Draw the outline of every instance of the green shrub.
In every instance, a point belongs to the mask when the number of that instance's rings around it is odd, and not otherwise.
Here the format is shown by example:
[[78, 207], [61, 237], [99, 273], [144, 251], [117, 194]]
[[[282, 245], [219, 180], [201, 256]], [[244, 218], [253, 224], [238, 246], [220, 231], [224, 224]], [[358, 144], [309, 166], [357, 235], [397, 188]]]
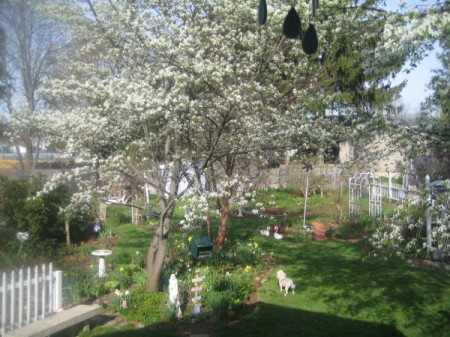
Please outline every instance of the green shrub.
[[380, 222], [376, 218], [372, 217], [365, 213], [366, 214], [361, 214], [359, 218], [354, 219], [354, 221], [347, 224], [337, 229], [336, 234], [339, 237], [347, 239], [348, 238], [352, 238], [359, 237], [363, 235], [368, 235], [374, 231], [380, 226]]
[[124, 264], [122, 265], [118, 265], [108, 272], [108, 279], [111, 280], [117, 281], [119, 285], [119, 289], [125, 291], [123, 290], [129, 289], [133, 282], [133, 274], [141, 269], [137, 265], [131, 264]]
[[204, 284], [206, 292], [204, 296], [204, 302], [207, 308], [208, 308], [212, 311], [214, 315], [220, 319], [227, 318], [236, 313], [243, 306], [253, 289], [252, 279], [250, 274], [245, 272], [221, 275], [211, 270], [208, 270]]
[[132, 277], [134, 284], [136, 284], [138, 291], [145, 291], [147, 283], [147, 271], [144, 269], [140, 269], [133, 273], [133, 277]]
[[92, 252], [98, 248], [95, 246], [83, 246], [79, 248], [81, 249], [79, 250], [81, 255], [87, 256], [91, 255]]
[[96, 299], [109, 292], [110, 290], [106, 284], [108, 280], [105, 278], [98, 278], [96, 266], [90, 264], [89, 268], [83, 269], [82, 266], [77, 266], [66, 271], [63, 279], [64, 283], [64, 288], [69, 294], [72, 301], [78, 302], [84, 299]]
[[205, 296], [204, 302], [207, 308], [208, 308], [212, 311], [214, 315], [220, 319], [224, 319], [230, 317], [232, 313], [232, 309], [233, 295], [231, 291], [210, 291], [206, 297]]
[[325, 236], [329, 238], [334, 238], [336, 234], [336, 229], [332, 227], [328, 227], [325, 231]]
[[137, 291], [130, 294], [130, 303], [126, 310], [120, 310], [121, 313], [127, 320], [135, 322], [139, 322], [145, 325], [148, 325], [160, 322], [162, 322], [163, 318], [164, 309], [164, 305], [166, 298], [166, 294], [162, 292], [154, 293]]
[[[0, 217], [13, 232], [22, 231], [29, 232], [30, 238], [23, 247], [20, 253], [30, 258], [41, 256], [46, 257], [57, 255], [58, 247], [66, 241], [65, 227], [65, 217], [60, 213], [60, 209], [66, 207], [70, 201], [70, 195], [68, 186], [62, 184], [49, 192], [37, 195], [38, 191], [43, 187], [44, 179], [36, 178], [30, 181], [26, 180], [10, 180], [0, 176]], [[88, 213], [73, 212], [68, 220], [71, 226], [70, 234], [72, 242], [80, 242], [86, 240], [91, 233], [92, 216]], [[13, 252], [16, 248], [13, 240], [11, 245], [0, 245], [2, 252], [8, 249]]]

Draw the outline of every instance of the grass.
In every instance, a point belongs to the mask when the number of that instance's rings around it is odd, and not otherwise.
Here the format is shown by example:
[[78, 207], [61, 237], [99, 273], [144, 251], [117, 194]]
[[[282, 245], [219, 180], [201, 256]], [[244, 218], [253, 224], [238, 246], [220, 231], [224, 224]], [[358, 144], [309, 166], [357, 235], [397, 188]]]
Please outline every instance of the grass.
[[150, 245], [153, 234], [153, 232], [147, 229], [130, 224], [122, 224], [122, 225], [113, 226], [113, 230], [120, 238], [116, 246], [112, 250], [112, 255], [108, 259], [109, 261], [120, 262], [129, 262], [139, 251], [139, 255], [146, 257], [148, 249]]
[[[295, 295], [281, 296], [274, 272], [261, 291], [261, 309], [252, 316], [234, 325], [221, 328], [219, 336], [234, 336], [238, 335], [255, 336], [291, 335], [306, 336], [442, 336], [450, 334], [450, 284], [448, 278], [411, 267], [403, 262], [380, 259], [368, 259], [365, 251], [357, 245], [336, 241], [297, 243], [285, 241], [280, 242], [268, 239], [265, 246], [273, 251], [277, 259], [277, 267], [285, 270], [288, 275], [295, 280], [297, 286]], [[277, 323], [261, 327], [261, 323], [270, 320]]]
[[[364, 247], [343, 241], [333, 240], [319, 242], [313, 241], [276, 240], [258, 235], [258, 231], [266, 225], [265, 220], [250, 216], [243, 218], [231, 217], [228, 229], [228, 243], [253, 239], [258, 241], [263, 250], [276, 258], [276, 266], [269, 278], [260, 288], [259, 310], [233, 325], [215, 324], [218, 336], [256, 336], [260, 337], [271, 336], [405, 336], [409, 337], [434, 336], [438, 337], [450, 335], [450, 281], [448, 276], [413, 266], [403, 261], [370, 258]], [[152, 233], [145, 229], [127, 224], [116, 225], [115, 230], [120, 236], [119, 244], [113, 250], [112, 258], [126, 254], [133, 255], [137, 249], [144, 253], [149, 245]], [[289, 213], [288, 220], [294, 223], [304, 212], [300, 196], [287, 191], [277, 191], [277, 207]], [[327, 197], [308, 205], [308, 223], [319, 220], [332, 223], [334, 197]], [[127, 330], [127, 336], [183, 336], [172, 329], [188, 330], [196, 325], [175, 328], [171, 322], [163, 325]], [[275, 276], [276, 269], [283, 269], [296, 283], [296, 293], [285, 297], [280, 293]], [[90, 336], [119, 336], [124, 333], [117, 330], [101, 333], [95, 328]], [[270, 191], [262, 200], [274, 199]], [[174, 233], [171, 240], [187, 234]]]

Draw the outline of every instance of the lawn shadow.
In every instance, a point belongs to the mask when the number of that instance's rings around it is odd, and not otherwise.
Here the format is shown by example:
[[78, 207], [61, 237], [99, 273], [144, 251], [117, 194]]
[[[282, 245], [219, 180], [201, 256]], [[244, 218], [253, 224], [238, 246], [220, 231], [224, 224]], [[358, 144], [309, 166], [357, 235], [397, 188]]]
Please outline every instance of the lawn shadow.
[[170, 322], [139, 328], [134, 328], [129, 325], [114, 329], [105, 327], [95, 330], [95, 336], [112, 337], [119, 337], [123, 336], [132, 337], [149, 337], [153, 336], [164, 337], [177, 337], [195, 335], [207, 335], [211, 337], [234, 337], [238, 336], [255, 337], [296, 336], [315, 337], [347, 337], [351, 336], [370, 337], [406, 337], [393, 326], [362, 321], [334, 316], [329, 314], [313, 312], [261, 302], [263, 303], [258, 303], [258, 310], [243, 319], [221, 323], [214, 321], [198, 321], [192, 324], [188, 324], [180, 322]]
[[245, 336], [252, 337], [296, 336], [319, 337], [341, 337], [358, 336], [377, 337], [381, 336], [398, 337], [405, 336], [393, 326], [362, 321], [334, 316], [329, 314], [313, 312], [261, 302], [258, 312], [243, 320], [236, 324], [224, 326], [218, 329], [218, 336], [225, 337]]

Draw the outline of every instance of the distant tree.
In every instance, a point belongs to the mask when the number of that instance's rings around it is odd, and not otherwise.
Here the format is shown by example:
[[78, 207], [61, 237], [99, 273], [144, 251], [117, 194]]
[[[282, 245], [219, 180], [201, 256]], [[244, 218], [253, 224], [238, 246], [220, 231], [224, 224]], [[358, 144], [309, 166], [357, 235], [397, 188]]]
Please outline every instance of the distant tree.
[[[6, 35], [4, 30], [1, 26], [0, 29], [0, 100], [4, 98], [6, 94]], [[2, 5], [0, 1], [0, 9]]]
[[[5, 0], [0, 3], [0, 27], [3, 34], [0, 34], [0, 48], [2, 52], [0, 72], [1, 93], [0, 97], [4, 113], [7, 117], [6, 126], [6, 133], [12, 145], [15, 145], [20, 165], [20, 171], [23, 176], [33, 175], [36, 163], [39, 158], [39, 152], [43, 144], [42, 131], [45, 127], [39, 117], [39, 111], [45, 106], [45, 102], [38, 93], [44, 76], [48, 75], [54, 63], [54, 53], [60, 47], [61, 35], [55, 34], [56, 23], [48, 18], [41, 15], [36, 11], [37, 2], [28, 0]], [[22, 154], [19, 149], [20, 145], [25, 147], [27, 154]]]
[[[437, 41], [440, 45], [441, 51], [437, 56], [440, 62], [440, 68], [432, 70], [434, 75], [432, 77], [428, 86], [431, 92], [422, 105], [420, 113], [417, 119], [417, 126], [413, 140], [415, 141], [413, 155], [417, 156], [416, 164], [422, 173], [430, 175], [432, 179], [437, 179], [450, 178], [450, 173], [448, 169], [450, 162], [450, 79], [449, 71], [450, 61], [450, 23], [445, 19], [449, 12], [448, 2], [446, 2], [434, 8], [435, 11], [442, 14], [442, 20], [437, 23], [441, 33]], [[417, 144], [423, 144], [423, 146], [417, 146]]]

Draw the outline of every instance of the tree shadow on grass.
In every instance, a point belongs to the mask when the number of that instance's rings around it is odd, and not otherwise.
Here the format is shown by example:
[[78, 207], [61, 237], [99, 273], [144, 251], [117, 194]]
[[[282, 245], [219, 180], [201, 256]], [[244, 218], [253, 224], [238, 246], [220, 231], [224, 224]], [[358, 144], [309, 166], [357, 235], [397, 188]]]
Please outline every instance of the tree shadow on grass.
[[218, 331], [218, 335], [222, 337], [241, 336], [257, 337], [294, 336], [321, 337], [329, 336], [331, 337], [368, 336], [378, 337], [381, 336], [400, 337], [405, 336], [393, 326], [360, 321], [347, 318], [343, 318], [323, 313], [319, 313], [264, 303], [261, 303], [258, 312], [243, 320], [236, 324], [222, 327]]
[[365, 337], [406, 337], [393, 326], [365, 322], [322, 313], [318, 313], [265, 303], [259, 303], [258, 310], [245, 318], [228, 324], [220, 324], [216, 322], [199, 322], [192, 324], [184, 324], [180, 322], [174, 322], [139, 328], [134, 328], [130, 325], [126, 325], [120, 328], [112, 328], [104, 327], [93, 330], [88, 336], [119, 337], [123, 336], [132, 337], [175, 337], [188, 336], [192, 334], [201, 335], [206, 334], [211, 337], [234, 337], [238, 336], [253, 337], [301, 336], [310, 337], [348, 337], [352, 336]]

